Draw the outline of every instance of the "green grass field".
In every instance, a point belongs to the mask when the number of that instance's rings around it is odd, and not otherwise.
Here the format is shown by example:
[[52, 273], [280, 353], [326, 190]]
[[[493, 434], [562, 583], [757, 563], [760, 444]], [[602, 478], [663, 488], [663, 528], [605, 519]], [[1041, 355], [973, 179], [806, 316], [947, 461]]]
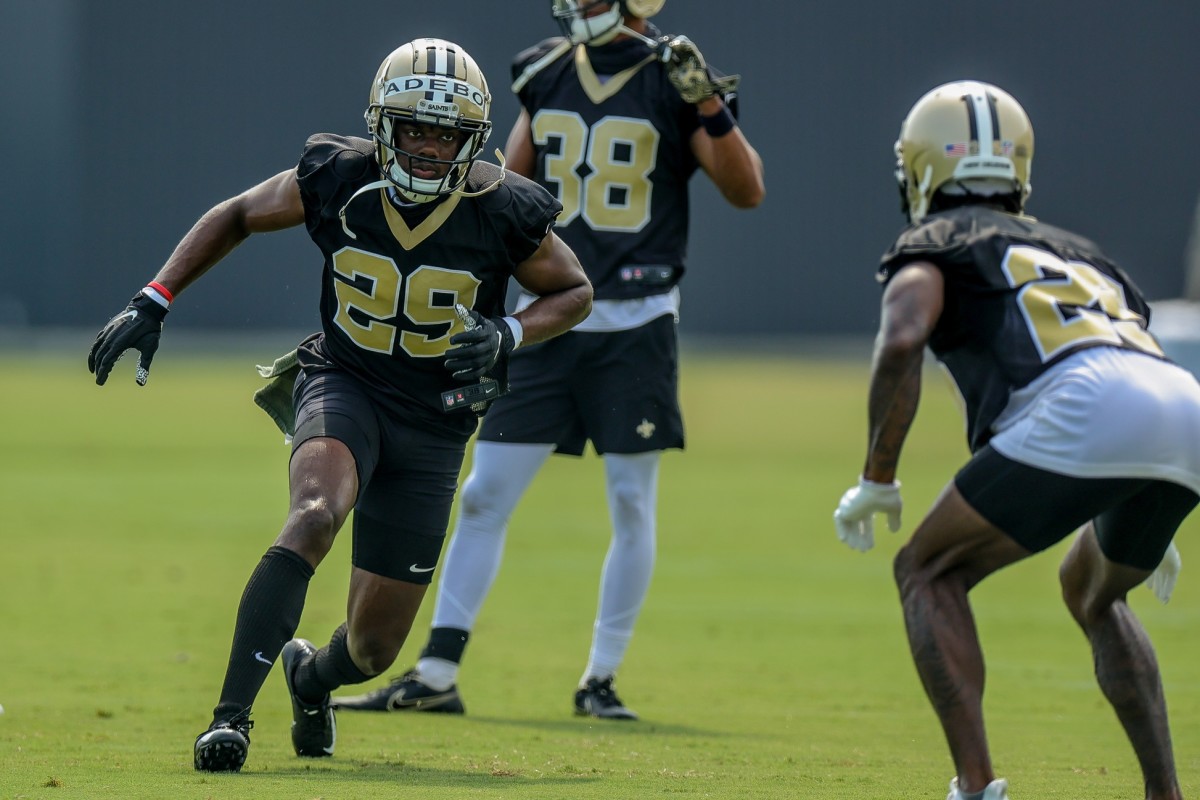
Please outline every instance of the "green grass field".
[[[902, 464], [907, 516], [902, 534], [879, 533], [875, 551], [859, 555], [837, 542], [830, 516], [841, 493], [858, 475], [864, 446], [866, 366], [794, 357], [761, 360], [688, 355], [682, 371], [690, 449], [663, 458], [657, 574], [618, 686], [642, 722], [604, 723], [571, 715], [571, 696], [586, 657], [608, 527], [599, 460], [552, 458], [513, 519], [504, 566], [474, 635], [459, 682], [470, 713], [460, 718], [415, 714], [341, 714], [337, 756], [323, 761], [300, 760], [290, 751], [288, 698], [277, 669], [256, 704], [251, 757], [240, 775], [206, 775], [192, 771], [191, 741], [205, 726], [221, 685], [237, 602], [248, 574], [281, 525], [286, 505], [286, 449], [271, 422], [248, 399], [259, 383], [250, 359], [206, 359], [172, 354], [167, 344], [147, 388], [136, 388], [127, 362], [102, 390], [94, 386], [81, 356], [1, 357], [0, 514], [0, 798], [421, 798], [425, 800], [536, 798], [943, 798], [953, 768], [910, 661], [891, 575], [891, 556], [966, 453], [959, 411], [934, 373]], [[1011, 781], [1014, 800], [1058, 797], [1110, 800], [1143, 797], [1136, 761], [1094, 682], [1086, 644], [1058, 600], [1056, 572], [1062, 546], [989, 579], [973, 595], [990, 671], [986, 706], [996, 770]], [[1184, 793], [1200, 796], [1200, 554], [1194, 517], [1180, 535], [1184, 575], [1169, 607], [1141, 588], [1130, 599], [1156, 642], [1168, 695]], [[344, 617], [349, 529], [312, 582], [298, 635], [323, 643]], [[428, 624], [432, 594], [394, 671], [411, 666]]]

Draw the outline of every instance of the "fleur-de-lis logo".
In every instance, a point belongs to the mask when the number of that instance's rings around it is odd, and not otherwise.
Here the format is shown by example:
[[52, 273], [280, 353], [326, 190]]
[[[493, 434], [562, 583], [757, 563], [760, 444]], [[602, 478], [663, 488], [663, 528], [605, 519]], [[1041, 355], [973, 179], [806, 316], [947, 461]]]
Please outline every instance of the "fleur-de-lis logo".
[[652, 437], [657, 427], [651, 422], [644, 418], [641, 422], [635, 429], [636, 433], [644, 439], [648, 439]]

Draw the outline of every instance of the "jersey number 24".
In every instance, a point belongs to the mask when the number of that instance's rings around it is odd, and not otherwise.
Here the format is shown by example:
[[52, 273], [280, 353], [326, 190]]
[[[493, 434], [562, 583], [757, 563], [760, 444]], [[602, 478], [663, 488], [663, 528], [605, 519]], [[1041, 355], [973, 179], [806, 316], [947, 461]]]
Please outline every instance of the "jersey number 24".
[[1156, 340], [1146, 329], [1146, 320], [1128, 307], [1123, 286], [1087, 262], [1065, 260], [1044, 250], [1029, 245], [1015, 245], [1008, 248], [1002, 263], [1002, 269], [1010, 285], [1017, 289], [1017, 303], [1035, 345], [1044, 363], [1072, 346], [1087, 343], [1103, 343], [1129, 347], [1159, 356], [1163, 354]]

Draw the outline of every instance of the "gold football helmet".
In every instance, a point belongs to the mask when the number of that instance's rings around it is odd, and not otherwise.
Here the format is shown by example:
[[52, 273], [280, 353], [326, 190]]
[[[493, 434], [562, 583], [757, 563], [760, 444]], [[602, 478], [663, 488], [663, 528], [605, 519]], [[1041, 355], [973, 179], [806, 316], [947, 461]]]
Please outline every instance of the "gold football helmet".
[[895, 175], [900, 187], [903, 208], [912, 222], [918, 222], [929, 213], [931, 202], [936, 194], [978, 197], [1017, 195], [1018, 210], [1022, 209], [1031, 190], [1030, 175], [1034, 141], [1031, 123], [1022, 106], [1008, 93], [991, 84], [975, 81], [961, 81], [944, 84], [930, 91], [917, 101], [903, 122], [895, 148], [897, 160]]
[[[490, 134], [492, 124], [489, 118], [491, 99], [485, 77], [474, 59], [456, 44], [441, 39], [424, 38], [402, 45], [384, 59], [373, 81], [365, 117], [368, 129], [376, 144], [377, 158], [383, 174], [406, 199], [415, 202], [427, 202], [459, 190], [465, 182], [471, 165], [478, 156]], [[424, 158], [420, 159], [450, 166], [441, 179], [420, 179], [410, 173], [411, 156], [397, 146], [396, 130], [406, 123], [421, 123], [462, 131], [469, 134], [455, 158], [449, 161]]]
[[[564, 35], [573, 44], [583, 43], [596, 46], [610, 42], [619, 34], [626, 14], [645, 19], [653, 16], [661, 10], [666, 0], [578, 0], [551, 0], [553, 17], [558, 21]], [[587, 16], [587, 12], [597, 5], [609, 5], [608, 10], [594, 16]]]

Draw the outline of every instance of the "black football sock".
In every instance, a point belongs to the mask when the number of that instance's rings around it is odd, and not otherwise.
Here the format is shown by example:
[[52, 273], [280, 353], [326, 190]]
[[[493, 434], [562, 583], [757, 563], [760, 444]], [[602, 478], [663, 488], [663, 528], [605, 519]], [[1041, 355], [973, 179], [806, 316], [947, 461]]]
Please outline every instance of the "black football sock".
[[309, 581], [314, 572], [310, 564], [295, 552], [282, 547], [273, 546], [268, 549], [251, 575], [239, 604], [230, 656], [219, 703], [214, 710], [214, 722], [226, 719], [251, 706], [285, 643], [293, 637], [303, 609]]
[[334, 631], [329, 643], [310, 657], [300, 660], [293, 675], [293, 685], [299, 698], [306, 703], [318, 703], [328, 694], [341, 686], [362, 683], [373, 677], [362, 672], [352, 660], [346, 643], [347, 627], [345, 622]]
[[420, 654], [420, 658], [435, 658], [459, 664], [462, 659], [470, 634], [467, 630], [448, 627], [436, 627], [431, 630], [428, 641]]

